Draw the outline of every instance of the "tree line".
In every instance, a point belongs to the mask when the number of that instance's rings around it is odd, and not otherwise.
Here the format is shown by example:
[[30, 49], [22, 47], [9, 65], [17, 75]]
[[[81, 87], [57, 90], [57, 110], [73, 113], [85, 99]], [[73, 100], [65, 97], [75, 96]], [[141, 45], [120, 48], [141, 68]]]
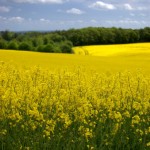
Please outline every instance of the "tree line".
[[146, 27], [142, 29], [126, 29], [111, 27], [113, 28], [95, 27], [87, 27], [89, 28], [75, 29], [63, 30], [59, 31], [47, 32], [12, 32], [7, 30], [5, 31], [1, 31], [0, 34], [0, 49], [4, 49], [23, 50], [32, 51], [58, 53], [71, 53], [72, 51], [72, 47], [75, 46], [93, 45], [110, 44], [120, 44], [131, 43], [146, 42], [150, 42], [150, 27]]
[[59, 53], [71, 53], [72, 49], [72, 42], [66, 39], [65, 37], [58, 34], [54, 32], [47, 33], [37, 32], [15, 32], [5, 31], [1, 31], [0, 34], [0, 49], [6, 49], [17, 50], [36, 51], [40, 52]]

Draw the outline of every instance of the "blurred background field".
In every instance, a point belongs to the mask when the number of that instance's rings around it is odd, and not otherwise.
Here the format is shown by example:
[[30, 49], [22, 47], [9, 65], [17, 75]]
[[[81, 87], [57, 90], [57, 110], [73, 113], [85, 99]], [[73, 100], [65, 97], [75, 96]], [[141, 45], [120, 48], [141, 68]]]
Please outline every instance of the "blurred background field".
[[150, 43], [136, 43], [132, 44], [125, 44], [103, 45], [88, 46], [84, 46], [74, 47], [73, 50], [75, 54], [85, 55], [100, 56], [133, 56], [133, 55], [135, 56], [143, 54], [150, 54]]
[[74, 70], [74, 68], [79, 67], [83, 67], [89, 70], [93, 69], [100, 73], [109, 72], [113, 73], [118, 72], [120, 72], [126, 70], [133, 72], [140, 70], [144, 73], [149, 74], [150, 58], [150, 43], [141, 43], [139, 44], [128, 44], [120, 45], [94, 46], [74, 47], [73, 50], [76, 54], [54, 54], [48, 53], [28, 52], [24, 51], [6, 50], [0, 50], [0, 61], [4, 61], [13, 63], [14, 64], [19, 67], [26, 67], [24, 68], [35, 66], [41, 66], [42, 68], [49, 69], [59, 69], [66, 68], [70, 70]]

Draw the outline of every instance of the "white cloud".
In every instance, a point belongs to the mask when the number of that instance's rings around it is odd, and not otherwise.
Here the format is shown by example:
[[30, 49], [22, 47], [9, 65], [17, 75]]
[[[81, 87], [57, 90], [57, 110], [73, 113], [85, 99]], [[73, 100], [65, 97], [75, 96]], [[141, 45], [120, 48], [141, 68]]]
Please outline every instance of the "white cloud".
[[141, 10], [140, 11], [148, 9], [145, 7], [137, 7], [137, 10]]
[[107, 9], [112, 10], [117, 8], [112, 4], [106, 3], [105, 3], [101, 1], [98, 1], [89, 6], [90, 7], [98, 9]]
[[69, 0], [11, 0], [17, 3], [51, 3], [60, 4]]
[[[143, 11], [143, 10], [148, 10], [148, 7], [145, 6], [139, 6], [139, 4], [137, 4], [136, 3], [134, 4], [132, 3], [132, 5], [128, 3], [124, 3], [124, 4], [116, 4], [116, 7], [122, 9], [122, 10], [128, 10], [128, 11]], [[134, 5], [134, 6], [133, 6]]]
[[133, 10], [133, 8], [130, 4], [126, 3], [125, 5], [124, 3], [124, 8], [127, 10]]
[[128, 19], [123, 19], [121, 20], [107, 20], [106, 23], [117, 26], [119, 25], [123, 26], [130, 25], [138, 25], [142, 23], [143, 24], [146, 22], [136, 20]]
[[75, 22], [80, 23], [84, 23], [84, 21], [82, 20], [78, 20]]
[[50, 21], [46, 19], [42, 18], [41, 17], [40, 21], [45, 23], [49, 23]]
[[98, 22], [94, 19], [90, 20], [91, 23], [96, 23]]
[[71, 9], [66, 11], [66, 12], [71, 14], [75, 14], [79, 15], [85, 13], [79, 9], [75, 8], [73, 8]]
[[0, 6], [0, 12], [9, 12], [11, 10], [9, 8], [4, 6]]
[[24, 21], [24, 18], [18, 16], [16, 17], [12, 17], [7, 20], [15, 22], [20, 23]]
[[5, 17], [0, 16], [0, 21], [6, 21], [8, 19]]
[[139, 24], [140, 22], [136, 20], [126, 19], [122, 20], [117, 21], [122, 24]]
[[0, 16], [0, 23], [22, 23], [25, 19], [21, 17], [17, 16], [18, 17], [4, 17]]

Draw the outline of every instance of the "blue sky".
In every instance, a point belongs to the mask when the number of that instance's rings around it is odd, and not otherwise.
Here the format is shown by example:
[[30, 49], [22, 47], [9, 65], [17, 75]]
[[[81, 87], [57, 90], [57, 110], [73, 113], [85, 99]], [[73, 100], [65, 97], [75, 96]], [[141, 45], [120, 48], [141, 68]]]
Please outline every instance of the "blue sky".
[[135, 28], [142, 28], [150, 25], [150, 0], [0, 0], [0, 30], [21, 31], [36, 30], [34, 31], [41, 30], [57, 30], [73, 28], [80, 28], [92, 26], [97, 27], [110, 27]]

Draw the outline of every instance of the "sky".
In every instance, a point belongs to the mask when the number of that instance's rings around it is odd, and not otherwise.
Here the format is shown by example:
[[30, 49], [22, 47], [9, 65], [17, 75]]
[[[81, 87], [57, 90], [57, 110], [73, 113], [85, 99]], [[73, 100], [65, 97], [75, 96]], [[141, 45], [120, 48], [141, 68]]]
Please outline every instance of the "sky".
[[81, 28], [93, 26], [94, 27], [111, 27], [132, 28], [134, 29], [148, 27], [150, 26], [150, 0], [0, 0], [0, 31], [8, 30], [13, 31], [43, 31], [62, 30], [66, 30], [72, 28]]

